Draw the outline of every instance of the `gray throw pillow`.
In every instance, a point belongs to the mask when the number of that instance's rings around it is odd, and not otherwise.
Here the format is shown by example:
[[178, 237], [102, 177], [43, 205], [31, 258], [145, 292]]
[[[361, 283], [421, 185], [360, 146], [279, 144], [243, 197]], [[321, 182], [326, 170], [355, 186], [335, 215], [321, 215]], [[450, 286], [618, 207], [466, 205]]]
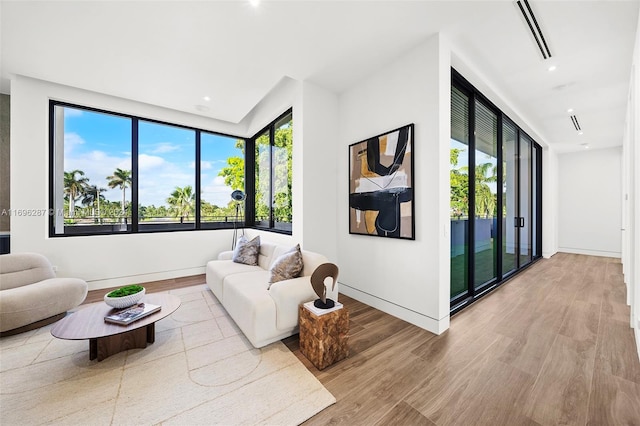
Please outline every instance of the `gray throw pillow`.
[[248, 241], [244, 235], [238, 241], [236, 246], [233, 252], [232, 261], [236, 263], [240, 263], [250, 265], [258, 265], [259, 252], [260, 244], [260, 236], [257, 236], [250, 241]]
[[277, 258], [270, 269], [270, 276], [269, 283], [271, 284], [276, 282], [298, 277], [303, 268], [303, 259], [299, 244], [298, 244], [287, 252]]

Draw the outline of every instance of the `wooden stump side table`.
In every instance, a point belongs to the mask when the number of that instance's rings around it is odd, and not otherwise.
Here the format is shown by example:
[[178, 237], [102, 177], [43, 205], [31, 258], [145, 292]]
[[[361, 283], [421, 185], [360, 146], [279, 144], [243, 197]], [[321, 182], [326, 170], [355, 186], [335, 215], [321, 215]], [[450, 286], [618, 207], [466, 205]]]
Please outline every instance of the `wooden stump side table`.
[[334, 363], [347, 357], [349, 352], [348, 343], [349, 321], [349, 314], [346, 308], [341, 308], [322, 315], [316, 315], [302, 305], [299, 308], [299, 341], [301, 353], [317, 368], [321, 370]]

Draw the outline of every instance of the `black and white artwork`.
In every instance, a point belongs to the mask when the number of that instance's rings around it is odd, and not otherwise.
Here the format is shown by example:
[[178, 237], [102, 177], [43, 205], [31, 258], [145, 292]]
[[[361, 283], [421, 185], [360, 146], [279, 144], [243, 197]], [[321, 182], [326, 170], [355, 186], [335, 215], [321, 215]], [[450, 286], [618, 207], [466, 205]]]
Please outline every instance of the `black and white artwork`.
[[414, 123], [351, 145], [349, 146], [350, 164], [349, 199], [349, 233], [394, 238], [415, 239], [414, 211], [413, 156]]

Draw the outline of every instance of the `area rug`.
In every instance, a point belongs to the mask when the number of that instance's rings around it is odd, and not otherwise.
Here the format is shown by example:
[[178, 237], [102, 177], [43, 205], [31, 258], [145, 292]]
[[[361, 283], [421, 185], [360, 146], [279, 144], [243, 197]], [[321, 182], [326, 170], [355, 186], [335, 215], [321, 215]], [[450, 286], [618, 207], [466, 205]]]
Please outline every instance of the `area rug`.
[[143, 349], [134, 349], [114, 355], [100, 362], [89, 360], [88, 341], [72, 341], [53, 338], [50, 333], [51, 326], [18, 335], [0, 339], [0, 422], [3, 426], [14, 425], [58, 424], [65, 425], [143, 425], [168, 424], [187, 425], [208, 424], [238, 425], [253, 424], [286, 425], [299, 424], [335, 402], [335, 398], [322, 385], [280, 341], [260, 349], [254, 349], [205, 285], [169, 291], [183, 299], [180, 308], [170, 316], [156, 323], [156, 341]]

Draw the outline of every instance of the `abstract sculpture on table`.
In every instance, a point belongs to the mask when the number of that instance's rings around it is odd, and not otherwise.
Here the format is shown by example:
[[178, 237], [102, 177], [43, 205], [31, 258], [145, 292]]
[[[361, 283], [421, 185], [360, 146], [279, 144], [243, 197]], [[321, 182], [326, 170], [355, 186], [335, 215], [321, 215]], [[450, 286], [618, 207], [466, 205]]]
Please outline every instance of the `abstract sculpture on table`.
[[329, 309], [335, 307], [335, 301], [326, 298], [326, 294], [327, 290], [325, 282], [326, 278], [332, 278], [332, 291], [335, 287], [339, 271], [337, 265], [330, 263], [323, 263], [317, 267], [311, 276], [311, 284], [315, 292], [319, 298], [314, 301], [314, 306], [320, 309]]

